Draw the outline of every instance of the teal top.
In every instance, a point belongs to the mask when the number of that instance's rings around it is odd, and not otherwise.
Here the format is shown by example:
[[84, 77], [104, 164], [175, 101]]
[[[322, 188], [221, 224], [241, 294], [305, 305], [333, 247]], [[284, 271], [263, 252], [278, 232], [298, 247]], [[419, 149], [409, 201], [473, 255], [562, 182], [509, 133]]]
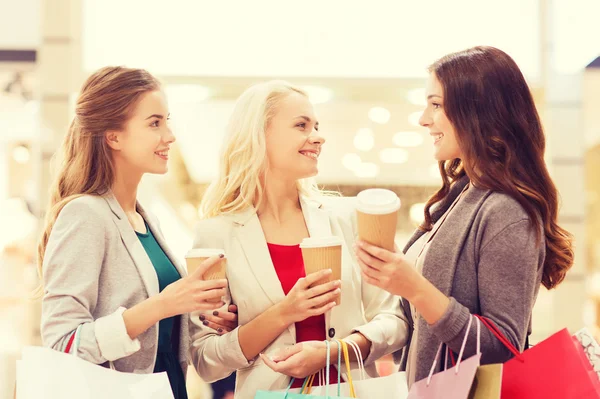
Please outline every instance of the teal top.
[[[154, 372], [166, 372], [168, 376], [173, 392], [175, 399], [187, 399], [187, 394], [184, 375], [178, 360], [179, 344], [180, 316], [170, 317], [159, 322], [158, 352]], [[171, 261], [157, 242], [148, 225], [145, 224], [147, 233], [143, 234], [136, 231], [138, 237], [153, 265], [156, 271], [159, 283], [159, 289], [161, 292], [170, 284], [179, 280], [181, 276]]]

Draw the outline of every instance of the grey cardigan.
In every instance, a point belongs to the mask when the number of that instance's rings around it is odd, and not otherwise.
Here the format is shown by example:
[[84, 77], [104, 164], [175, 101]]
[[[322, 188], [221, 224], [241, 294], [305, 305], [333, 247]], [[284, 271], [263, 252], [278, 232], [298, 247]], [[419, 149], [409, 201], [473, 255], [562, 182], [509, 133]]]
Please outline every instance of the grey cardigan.
[[[139, 373], [153, 373], [158, 343], [158, 322], [134, 340], [129, 339], [121, 312], [159, 293], [158, 278], [151, 262], [116, 198], [110, 192], [103, 196], [84, 195], [68, 203], [60, 213], [52, 229], [45, 253], [43, 269], [44, 296], [42, 302], [41, 332], [44, 345], [62, 351], [73, 333], [80, 327], [77, 355], [91, 362], [108, 366], [108, 361], [114, 361], [115, 368], [120, 371]], [[149, 226], [157, 241], [183, 277], [187, 271], [175, 258], [166, 245], [157, 221], [138, 204], [138, 210]], [[179, 351], [179, 361], [185, 374], [187, 367], [187, 355], [189, 347], [188, 315], [181, 315]]]
[[[532, 309], [540, 287], [545, 256], [545, 242], [538, 242], [528, 216], [520, 204], [510, 196], [471, 186], [464, 194], [431, 241], [423, 266], [423, 275], [451, 300], [449, 308], [439, 321], [432, 325], [419, 316], [419, 337], [417, 347], [416, 381], [427, 377], [435, 357], [439, 345], [442, 341], [455, 353], [459, 352], [470, 315], [477, 314], [485, 316], [493, 321], [516, 347], [522, 350], [530, 329]], [[481, 340], [482, 364], [499, 363], [508, 360], [513, 355], [483, 326]], [[431, 214], [435, 222], [442, 216], [468, 182], [466, 176], [453, 186], [450, 193]], [[475, 355], [476, 330], [471, 328], [464, 357]], [[396, 357], [402, 370], [406, 369], [409, 344]], [[405, 253], [424, 232], [418, 229], [404, 249]], [[402, 307], [412, 321], [410, 305], [406, 300], [402, 300]], [[444, 365], [441, 361], [436, 370], [441, 371]]]

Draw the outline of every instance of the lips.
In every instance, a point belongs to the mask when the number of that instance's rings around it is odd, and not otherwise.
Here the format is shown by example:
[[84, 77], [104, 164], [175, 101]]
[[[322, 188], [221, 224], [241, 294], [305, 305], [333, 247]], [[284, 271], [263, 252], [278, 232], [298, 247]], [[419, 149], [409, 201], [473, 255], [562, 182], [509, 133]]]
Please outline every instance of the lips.
[[316, 160], [318, 159], [319, 153], [312, 151], [299, 151], [300, 153], [301, 154], [309, 158]]
[[168, 150], [156, 151], [155, 154], [163, 159], [168, 160], [168, 154], [169, 150], [167, 149]]
[[430, 134], [434, 139], [434, 144], [437, 144], [444, 136], [444, 134], [442, 133], [430, 133]]

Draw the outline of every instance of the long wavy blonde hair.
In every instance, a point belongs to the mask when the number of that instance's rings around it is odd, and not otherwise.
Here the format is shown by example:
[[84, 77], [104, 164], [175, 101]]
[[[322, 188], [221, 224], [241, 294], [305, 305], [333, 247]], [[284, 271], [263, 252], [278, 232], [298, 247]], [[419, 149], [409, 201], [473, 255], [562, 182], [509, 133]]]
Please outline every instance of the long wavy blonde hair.
[[[221, 153], [217, 179], [210, 184], [203, 197], [200, 207], [203, 219], [220, 215], [237, 213], [253, 207], [258, 209], [263, 200], [265, 184], [267, 180], [268, 161], [266, 149], [266, 130], [280, 103], [287, 96], [296, 93], [309, 97], [303, 90], [285, 81], [273, 80], [251, 86], [238, 98], [228, 124]], [[297, 188], [301, 195], [311, 197], [330, 193], [320, 190], [313, 178], [297, 180]]]
[[[113, 184], [114, 173], [111, 152], [105, 140], [105, 132], [112, 130], [122, 130], [138, 102], [143, 94], [161, 89], [158, 80], [145, 70], [120, 67], [105, 67], [92, 74], [84, 84], [77, 100], [75, 116], [63, 141], [61, 150], [56, 159], [60, 161], [58, 173], [51, 187], [50, 201], [44, 227], [38, 246], [38, 271], [41, 280], [44, 256], [49, 236], [61, 210], [71, 201], [83, 195], [101, 195], [107, 192]], [[44, 292], [41, 284], [34, 294], [37, 298]]]

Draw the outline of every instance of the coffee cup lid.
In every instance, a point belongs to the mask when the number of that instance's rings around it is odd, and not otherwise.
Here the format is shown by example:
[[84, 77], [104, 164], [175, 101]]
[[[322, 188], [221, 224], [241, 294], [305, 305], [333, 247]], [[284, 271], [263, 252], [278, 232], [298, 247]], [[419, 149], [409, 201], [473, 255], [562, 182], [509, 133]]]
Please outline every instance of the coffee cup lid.
[[398, 211], [401, 205], [399, 197], [392, 191], [385, 189], [374, 188], [376, 189], [369, 189], [361, 191], [357, 196], [357, 210], [363, 213], [370, 214], [387, 214]]
[[300, 245], [300, 248], [317, 248], [337, 246], [342, 246], [342, 239], [336, 236], [325, 236], [323, 237], [311, 237], [303, 239]]
[[222, 249], [206, 248], [194, 248], [192, 249], [191, 249], [186, 253], [185, 258], [210, 257], [215, 256], [217, 256], [226, 252]]

